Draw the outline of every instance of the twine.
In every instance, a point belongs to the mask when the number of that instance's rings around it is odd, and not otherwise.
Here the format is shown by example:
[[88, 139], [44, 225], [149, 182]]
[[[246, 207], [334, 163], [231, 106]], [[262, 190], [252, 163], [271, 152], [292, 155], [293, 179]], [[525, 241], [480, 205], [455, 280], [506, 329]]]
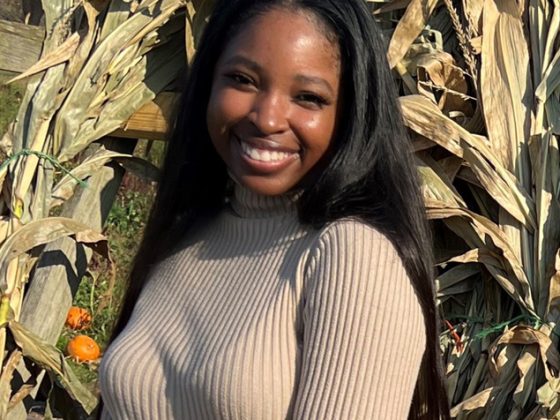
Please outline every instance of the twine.
[[81, 187], [86, 188], [88, 187], [88, 183], [78, 178], [74, 175], [59, 162], [54, 156], [37, 151], [29, 149], [23, 149], [8, 157], [0, 166], [0, 173], [10, 165], [10, 163], [16, 160], [22, 156], [27, 156], [34, 155], [51, 163], [55, 167], [76, 181]]
[[[501, 323], [492, 325], [478, 332], [473, 338], [476, 339], [482, 339], [492, 334], [502, 332], [504, 328], [508, 327], [512, 324], [515, 324], [521, 321], [528, 321], [536, 329], [545, 324], [547, 324], [541, 319], [533, 315], [523, 314]], [[479, 323], [484, 323], [484, 319], [477, 317], [471, 317], [466, 315], [450, 314], [444, 318], [450, 320], [464, 320], [472, 324]], [[555, 336], [560, 336], [556, 331], [551, 327], [551, 331]]]

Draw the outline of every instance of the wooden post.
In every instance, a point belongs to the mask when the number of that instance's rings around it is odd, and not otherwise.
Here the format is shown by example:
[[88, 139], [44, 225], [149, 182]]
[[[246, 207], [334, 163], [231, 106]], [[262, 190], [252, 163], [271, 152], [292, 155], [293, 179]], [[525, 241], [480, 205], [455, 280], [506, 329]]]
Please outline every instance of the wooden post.
[[[20, 321], [27, 328], [51, 344], [55, 344], [61, 332], [74, 295], [86, 270], [91, 254], [88, 249], [69, 238], [64, 238], [46, 246], [40, 257], [31, 282], [26, 293]], [[76, 192], [64, 206], [61, 216], [68, 217], [88, 225], [96, 231], [101, 231], [113, 203], [125, 171], [118, 164], [111, 164], [104, 167], [88, 179], [88, 188], [78, 188]], [[103, 142], [109, 149], [132, 154], [136, 142], [107, 138]], [[89, 147], [88, 152], [92, 153], [101, 146], [95, 143]]]
[[175, 108], [179, 98], [178, 94], [174, 92], [162, 92], [151, 102], [147, 104], [137, 111], [127, 122], [125, 126], [112, 133], [112, 136], [127, 138], [154, 140], [165, 140], [166, 136], [169, 131]]

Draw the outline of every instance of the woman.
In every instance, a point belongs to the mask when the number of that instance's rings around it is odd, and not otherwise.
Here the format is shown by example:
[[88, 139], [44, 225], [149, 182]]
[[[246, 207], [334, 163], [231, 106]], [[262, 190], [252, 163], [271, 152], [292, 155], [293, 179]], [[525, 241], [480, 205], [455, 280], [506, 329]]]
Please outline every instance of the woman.
[[438, 328], [433, 292], [430, 249], [416, 175], [401, 118], [381, 36], [364, 2], [360, 0], [227, 0], [219, 3], [202, 39], [192, 67], [167, 155], [156, 200], [135, 265], [113, 342], [105, 354], [100, 373], [105, 418], [202, 419], [350, 419], [449, 418], [439, 361]]

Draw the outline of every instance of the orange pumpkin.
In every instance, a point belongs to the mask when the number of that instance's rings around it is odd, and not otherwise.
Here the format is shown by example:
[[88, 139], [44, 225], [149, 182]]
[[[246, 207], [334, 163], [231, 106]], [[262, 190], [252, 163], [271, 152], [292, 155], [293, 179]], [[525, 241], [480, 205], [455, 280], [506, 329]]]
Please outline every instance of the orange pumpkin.
[[79, 335], [70, 340], [67, 346], [67, 351], [68, 355], [78, 362], [90, 362], [96, 360], [100, 357], [100, 349], [98, 345], [95, 340], [88, 336], [84, 335]]
[[66, 325], [72, 329], [81, 330], [89, 327], [91, 323], [92, 318], [90, 314], [86, 309], [76, 306], [72, 306], [68, 312], [66, 320]]

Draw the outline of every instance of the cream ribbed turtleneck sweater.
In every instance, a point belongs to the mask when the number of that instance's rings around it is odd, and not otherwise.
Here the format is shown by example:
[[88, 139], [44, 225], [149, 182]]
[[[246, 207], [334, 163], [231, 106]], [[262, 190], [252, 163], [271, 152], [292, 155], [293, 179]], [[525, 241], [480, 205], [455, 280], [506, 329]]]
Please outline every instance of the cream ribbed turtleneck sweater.
[[399, 257], [389, 240], [378, 231], [358, 221], [344, 220], [333, 223], [319, 231], [304, 227], [298, 221], [295, 205], [290, 198], [258, 196], [237, 186], [235, 196], [230, 206], [211, 222], [199, 227], [178, 247], [176, 252], [153, 270], [125, 329], [105, 353], [100, 369], [101, 390], [105, 406], [102, 419], [260, 420], [285, 419], [325, 420], [330, 419], [406, 419], [426, 342], [421, 308]]

